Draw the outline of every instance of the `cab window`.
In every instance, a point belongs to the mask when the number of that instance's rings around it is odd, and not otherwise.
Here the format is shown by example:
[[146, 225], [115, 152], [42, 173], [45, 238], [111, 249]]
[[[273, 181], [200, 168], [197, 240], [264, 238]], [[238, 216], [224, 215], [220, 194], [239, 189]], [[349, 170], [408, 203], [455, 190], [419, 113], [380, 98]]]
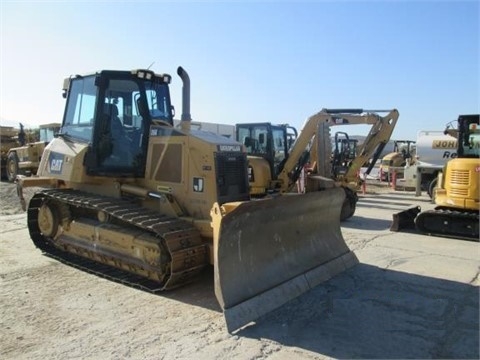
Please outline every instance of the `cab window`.
[[66, 109], [63, 125], [60, 133], [88, 142], [92, 141], [93, 127], [93, 122], [95, 109], [96, 95], [95, 76], [71, 80], [71, 84], [70, 93]]

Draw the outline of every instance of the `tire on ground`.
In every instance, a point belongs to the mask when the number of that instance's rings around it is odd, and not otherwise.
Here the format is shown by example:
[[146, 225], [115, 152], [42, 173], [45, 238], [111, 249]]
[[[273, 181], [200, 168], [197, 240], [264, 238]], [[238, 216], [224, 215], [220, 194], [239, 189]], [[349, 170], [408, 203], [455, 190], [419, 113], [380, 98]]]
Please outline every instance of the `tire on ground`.
[[7, 177], [10, 182], [14, 181], [19, 172], [19, 164], [18, 166], [19, 161], [16, 152], [11, 152], [8, 156], [7, 160], [6, 171]]

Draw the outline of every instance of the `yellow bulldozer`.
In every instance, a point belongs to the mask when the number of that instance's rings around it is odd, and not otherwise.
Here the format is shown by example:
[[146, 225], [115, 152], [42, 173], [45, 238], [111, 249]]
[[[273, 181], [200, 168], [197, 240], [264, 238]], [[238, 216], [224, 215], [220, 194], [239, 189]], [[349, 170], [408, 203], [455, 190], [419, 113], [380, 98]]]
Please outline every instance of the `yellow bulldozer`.
[[[395, 127], [399, 116], [398, 110], [322, 109], [321, 111], [309, 117], [300, 132], [287, 124], [273, 125], [269, 123], [245, 123], [236, 125], [236, 138], [246, 146], [248, 157], [248, 170], [251, 195], [256, 197], [269, 196], [276, 193], [285, 193], [298, 191], [298, 182], [303, 181], [301, 189], [306, 192], [316, 192], [335, 187], [341, 187], [346, 195], [341, 212], [341, 221], [353, 217], [358, 199], [357, 192], [363, 181], [359, 176], [360, 169], [368, 163], [367, 174], [371, 171], [380, 154], [388, 142]], [[334, 137], [335, 146], [333, 150], [330, 129], [336, 125], [371, 125], [370, 132], [359, 146], [343, 132], [337, 132]], [[301, 175], [307, 168], [307, 173], [302, 180]], [[384, 117], [378, 114], [382, 112], [387, 113]]]
[[[38, 141], [21, 140], [20, 145], [9, 149], [6, 155], [6, 164], [5, 168], [7, 177], [10, 182], [13, 182], [19, 174], [23, 174], [30, 175], [35, 174], [38, 169], [40, 162], [40, 160], [46, 145], [53, 139], [54, 135], [60, 128], [61, 124], [57, 123], [51, 123], [47, 124], [43, 124], [39, 126], [39, 136]], [[23, 131], [23, 127], [21, 123], [21, 132]]]
[[392, 231], [414, 228], [419, 231], [427, 234], [475, 241], [479, 241], [480, 182], [480, 115], [460, 115], [454, 127], [447, 125], [445, 133], [457, 139], [457, 157], [448, 161], [445, 165], [443, 170], [438, 176], [437, 185], [434, 189], [432, 199], [436, 205], [435, 209], [422, 212], [420, 207], [416, 206], [393, 215]]
[[179, 66], [177, 72], [183, 82], [181, 123], [179, 127], [172, 126], [174, 109], [170, 100], [169, 86], [172, 76], [145, 70], [120, 71], [108, 70], [67, 78], [63, 87], [66, 106], [61, 129], [45, 149], [36, 176], [17, 176], [17, 191], [25, 209], [23, 189], [30, 186], [43, 187], [29, 201], [27, 212], [28, 229], [34, 244], [46, 254], [103, 276], [151, 291], [172, 289], [190, 282], [209, 264], [214, 266], [215, 295], [224, 313], [228, 330], [233, 331], [356, 264], [358, 260], [345, 243], [340, 228], [340, 213], [346, 192], [336, 187], [300, 194], [280, 194], [262, 199], [252, 199], [249, 191], [247, 155], [243, 145], [231, 139], [190, 127], [190, 78], [185, 70]]

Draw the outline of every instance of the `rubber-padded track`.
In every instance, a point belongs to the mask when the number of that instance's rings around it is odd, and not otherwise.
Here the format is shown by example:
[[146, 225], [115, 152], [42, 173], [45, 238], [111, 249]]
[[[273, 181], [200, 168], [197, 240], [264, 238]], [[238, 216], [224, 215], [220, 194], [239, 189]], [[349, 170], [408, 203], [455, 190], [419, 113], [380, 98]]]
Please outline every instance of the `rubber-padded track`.
[[415, 223], [416, 227], [419, 231], [433, 235], [442, 236], [479, 242], [479, 212], [466, 212], [444, 209], [436, 209], [422, 212], [415, 218]]

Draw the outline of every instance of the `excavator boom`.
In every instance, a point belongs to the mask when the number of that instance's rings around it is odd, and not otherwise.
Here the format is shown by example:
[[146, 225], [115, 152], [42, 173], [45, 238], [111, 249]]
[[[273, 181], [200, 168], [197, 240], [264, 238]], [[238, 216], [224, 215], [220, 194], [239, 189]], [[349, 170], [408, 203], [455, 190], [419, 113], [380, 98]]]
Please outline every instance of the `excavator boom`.
[[[341, 221], [353, 216], [358, 198], [356, 193], [362, 182], [358, 175], [361, 167], [370, 162], [367, 174], [370, 172], [379, 155], [390, 138], [399, 116], [398, 110], [328, 109], [323, 110], [309, 117], [299, 133], [291, 127], [285, 124], [273, 125], [269, 123], [256, 123], [236, 124], [237, 141], [243, 142], [248, 154], [250, 195], [260, 197], [281, 193], [320, 191], [339, 186], [343, 187], [346, 196], [341, 213]], [[330, 128], [339, 125], [355, 125], [364, 124], [371, 125], [370, 131], [364, 142], [359, 146], [349, 140], [347, 154], [332, 150]], [[378, 113], [387, 113], [384, 117]]]
[[[323, 110], [309, 117], [306, 121], [302, 131], [296, 142], [293, 146], [291, 153], [280, 176], [284, 179], [288, 179], [289, 171], [300, 157], [301, 152], [307, 148], [312, 139], [316, 139], [313, 144], [314, 146], [310, 153], [311, 162], [316, 164], [315, 175], [331, 177], [329, 162], [330, 153], [326, 143], [330, 136], [330, 128], [334, 126], [364, 124], [371, 125], [369, 133], [362, 144], [357, 149], [357, 156], [351, 162], [347, 171], [343, 176], [341, 181], [346, 184], [358, 181], [358, 172], [363, 165], [373, 158], [372, 165], [373, 164], [389, 140], [398, 120], [399, 113], [396, 109], [390, 110], [337, 109], [323, 109]], [[380, 112], [388, 113], [384, 116], [379, 116]]]

